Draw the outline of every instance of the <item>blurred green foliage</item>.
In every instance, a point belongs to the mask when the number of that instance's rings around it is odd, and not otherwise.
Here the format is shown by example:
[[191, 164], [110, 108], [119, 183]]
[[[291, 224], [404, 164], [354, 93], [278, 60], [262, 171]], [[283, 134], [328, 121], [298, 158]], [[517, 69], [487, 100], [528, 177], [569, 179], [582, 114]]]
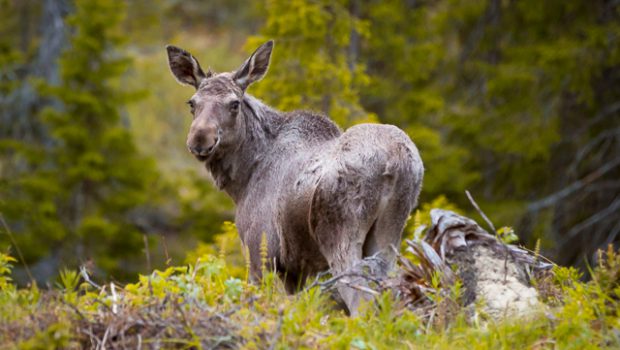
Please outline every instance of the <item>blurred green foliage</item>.
[[376, 116], [362, 108], [360, 101], [360, 91], [368, 85], [369, 81], [363, 65], [349, 65], [348, 49], [352, 42], [352, 34], [369, 35], [367, 23], [348, 12], [347, 1], [266, 1], [262, 10], [266, 19], [260, 35], [251, 37], [245, 45], [251, 51], [271, 38], [277, 40], [269, 72], [262, 83], [251, 88], [249, 92], [255, 94], [277, 108], [284, 110], [301, 109], [310, 109], [323, 112], [344, 128], [356, 123], [377, 121]]
[[[173, 233], [180, 237], [209, 240], [218, 227], [227, 208], [226, 203], [219, 210], [209, 210], [219, 198], [214, 191], [190, 174], [185, 177], [162, 177], [154, 154], [142, 155], [135, 143], [125, 110], [126, 106], [147, 96], [144, 87], [124, 83], [133, 62], [124, 50], [127, 40], [121, 27], [125, 13], [124, 3], [93, 0], [75, 1], [75, 11], [66, 19], [72, 33], [69, 44], [58, 61], [60, 83], [56, 84], [34, 78], [30, 79], [42, 98], [53, 101], [35, 117], [49, 136], [38, 144], [8, 139], [1, 142], [3, 172], [0, 187], [0, 211], [14, 227], [16, 244], [24, 251], [26, 262], [35, 265], [34, 272], [42, 282], [62, 266], [87, 265], [99, 275], [123, 279], [144, 268], [149, 261], [151, 252], [159, 256], [158, 262], [165, 259], [157, 248], [162, 240], [158, 235]], [[183, 246], [170, 245], [170, 250], [184, 250]], [[8, 237], [2, 234], [0, 241], [8, 244]]]
[[140, 156], [137, 152], [129, 130], [122, 125], [120, 107], [138, 98], [140, 92], [127, 90], [118, 84], [118, 78], [128, 70], [130, 61], [125, 55], [111, 53], [124, 41], [118, 25], [123, 19], [123, 4], [98, 1], [77, 1], [75, 13], [67, 20], [75, 32], [71, 39], [71, 46], [62, 55], [59, 61], [61, 85], [52, 85], [42, 81], [36, 83], [41, 94], [58, 102], [58, 106], [48, 107], [41, 112], [40, 119], [51, 136], [50, 145], [17, 144], [8, 145], [16, 154], [12, 160], [16, 166], [5, 179], [9, 182], [1, 188], [3, 200], [0, 204], [0, 209], [9, 219], [21, 222], [16, 241], [24, 249], [28, 260], [35, 261], [49, 257], [61, 256], [64, 264], [74, 265], [94, 257], [97, 268], [119, 275], [132, 271], [131, 262], [142, 243], [142, 234], [132, 222], [132, 214], [141, 208], [156, 205], [159, 185], [154, 160]]

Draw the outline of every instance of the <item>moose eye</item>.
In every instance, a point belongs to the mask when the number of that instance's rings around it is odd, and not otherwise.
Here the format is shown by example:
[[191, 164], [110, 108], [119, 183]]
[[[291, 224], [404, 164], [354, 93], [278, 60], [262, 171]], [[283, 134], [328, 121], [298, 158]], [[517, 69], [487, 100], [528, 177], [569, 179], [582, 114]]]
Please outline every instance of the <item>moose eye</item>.
[[195, 108], [195, 104], [193, 100], [189, 100], [188, 102], [187, 100], [187, 103], [190, 107], [192, 113], [194, 113]]
[[238, 111], [239, 107], [239, 101], [232, 101], [229, 106], [231, 113], [236, 113]]

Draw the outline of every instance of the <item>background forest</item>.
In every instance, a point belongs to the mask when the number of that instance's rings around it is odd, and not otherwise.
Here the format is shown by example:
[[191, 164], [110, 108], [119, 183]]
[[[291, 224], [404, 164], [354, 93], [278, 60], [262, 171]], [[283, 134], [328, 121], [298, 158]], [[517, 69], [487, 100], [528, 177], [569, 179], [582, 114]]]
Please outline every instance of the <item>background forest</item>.
[[16, 263], [16, 280], [26, 282], [30, 272], [41, 284], [54, 279], [62, 267], [87, 266], [98, 279], [126, 280], [137, 273], [190, 259], [196, 251], [207, 250], [220, 231], [232, 232], [223, 222], [234, 219], [232, 202], [212, 187], [202, 166], [185, 150], [185, 137], [191, 118], [185, 102], [193, 91], [178, 85], [168, 71], [164, 46], [170, 43], [191, 51], [202, 63], [216, 71], [234, 70], [253, 49], [270, 38], [276, 41], [271, 68], [266, 78], [248, 92], [283, 110], [302, 108], [323, 111], [344, 128], [360, 122], [392, 123], [406, 130], [420, 149], [427, 170], [420, 207], [451, 207], [475, 215], [463, 191], [469, 190], [497, 226], [512, 226], [526, 247], [540, 242], [543, 253], [563, 265], [587, 266], [596, 260], [596, 250], [620, 242], [620, 2], [613, 0], [494, 0], [294, 1], [187, 0], [112, 1], [100, 0], [0, 0], [0, 249], [22, 257], [29, 271]]

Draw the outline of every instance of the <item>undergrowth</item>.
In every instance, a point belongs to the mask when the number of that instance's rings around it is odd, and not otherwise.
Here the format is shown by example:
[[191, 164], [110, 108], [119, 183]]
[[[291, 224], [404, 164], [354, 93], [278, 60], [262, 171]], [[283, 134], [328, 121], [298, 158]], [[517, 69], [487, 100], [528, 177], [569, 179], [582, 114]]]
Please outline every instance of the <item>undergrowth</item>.
[[[0, 343], [3, 348], [43, 349], [112, 348], [176, 348], [365, 349], [421, 348], [450, 349], [460, 347], [472, 349], [521, 348], [617, 348], [620, 344], [618, 305], [619, 297], [620, 256], [611, 249], [601, 255], [600, 264], [593, 269], [593, 280], [587, 283], [581, 282], [577, 270], [556, 266], [552, 279], [541, 277], [537, 286], [546, 299], [545, 306], [524, 318], [511, 318], [495, 321], [470, 309], [450, 310], [449, 322], [437, 323], [442, 311], [438, 307], [434, 323], [422, 318], [416, 312], [403, 307], [393, 295], [385, 293], [364, 307], [359, 317], [351, 318], [335, 308], [328, 294], [316, 287], [288, 297], [277, 277], [270, 272], [260, 285], [249, 284], [244, 279], [235, 277], [238, 267], [228, 265], [224, 254], [202, 256], [193, 264], [153, 271], [150, 275], [140, 275], [135, 283], [122, 286], [108, 283], [100, 287], [83, 272], [64, 270], [55, 289], [42, 291], [35, 286], [18, 289], [10, 280], [12, 257], [0, 253]], [[457, 290], [446, 298], [459, 299]]]

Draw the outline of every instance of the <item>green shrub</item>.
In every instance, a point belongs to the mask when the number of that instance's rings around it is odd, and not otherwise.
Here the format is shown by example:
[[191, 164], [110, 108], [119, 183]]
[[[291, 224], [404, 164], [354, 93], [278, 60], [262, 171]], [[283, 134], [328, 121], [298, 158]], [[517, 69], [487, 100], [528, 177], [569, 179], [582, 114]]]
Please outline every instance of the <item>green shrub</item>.
[[[474, 311], [456, 309], [454, 316], [439, 326], [435, 321], [421, 318], [418, 312], [405, 307], [392, 293], [383, 293], [373, 302], [363, 305], [361, 315], [352, 319], [334, 308], [328, 294], [316, 286], [292, 296], [286, 295], [283, 287], [273, 272], [267, 271], [263, 284], [254, 285], [231, 275], [239, 266], [233, 266], [221, 256], [205, 254], [194, 264], [153, 271], [150, 275], [140, 275], [135, 283], [121, 286], [111, 283], [98, 288], [84, 281], [84, 275], [68, 270], [62, 272], [56, 289], [41, 292], [37, 288], [17, 289], [11, 282], [9, 276], [13, 259], [7, 255], [0, 254], [0, 313], [1, 317], [0, 340], [3, 346], [33, 349], [90, 347], [105, 338], [108, 346], [135, 347], [139, 344], [175, 348], [241, 347], [245, 348], [370, 349], [418, 348], [450, 349], [460, 347], [473, 349], [522, 348], [612, 348], [620, 346], [618, 304], [619, 255], [610, 248], [593, 271], [594, 280], [587, 283], [580, 281], [580, 275], [572, 268], [556, 267], [553, 279], [538, 280], [537, 288], [552, 288], [556, 294], [553, 300], [524, 318], [509, 318], [493, 321]], [[460, 291], [456, 286], [448, 298], [458, 300]]]

